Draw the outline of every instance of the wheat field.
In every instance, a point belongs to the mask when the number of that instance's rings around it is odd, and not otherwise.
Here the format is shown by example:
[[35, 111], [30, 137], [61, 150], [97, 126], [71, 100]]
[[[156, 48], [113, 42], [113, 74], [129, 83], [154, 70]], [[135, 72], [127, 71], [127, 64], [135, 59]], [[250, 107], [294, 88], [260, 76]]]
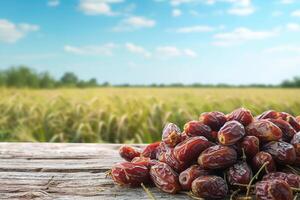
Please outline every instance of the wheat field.
[[99, 142], [122, 143], [146, 143], [159, 140], [163, 126], [167, 122], [173, 122], [182, 127], [187, 120], [197, 119], [200, 113], [207, 111], [217, 110], [227, 113], [241, 106], [251, 109], [254, 115], [268, 109], [272, 109], [289, 112], [294, 115], [300, 115], [300, 89], [279, 89], [235, 88], [231, 89], [213, 88], [110, 88], [88, 89], [67, 89], [45, 90], [15, 89], [9, 89], [1, 88], [0, 93], [0, 141], [60, 142]]

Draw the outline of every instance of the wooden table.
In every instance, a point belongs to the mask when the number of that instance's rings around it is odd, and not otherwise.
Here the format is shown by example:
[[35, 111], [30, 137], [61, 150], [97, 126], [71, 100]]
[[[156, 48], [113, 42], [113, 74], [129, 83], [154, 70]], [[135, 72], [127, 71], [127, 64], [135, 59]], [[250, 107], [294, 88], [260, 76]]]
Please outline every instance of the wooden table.
[[[141, 199], [149, 199], [147, 195], [142, 188], [125, 188], [114, 185], [110, 178], [106, 178], [105, 172], [115, 163], [121, 161], [117, 151], [120, 145], [112, 144], [69, 144], [47, 143], [0, 143], [0, 199], [58, 199], [62, 200], [75, 199], [99, 199], [103, 200], [108, 199], [126, 199], [130, 200]], [[149, 188], [150, 190], [157, 199], [170, 199], [174, 200], [185, 199], [191, 199], [185, 195], [169, 195], [161, 192], [155, 188]]]

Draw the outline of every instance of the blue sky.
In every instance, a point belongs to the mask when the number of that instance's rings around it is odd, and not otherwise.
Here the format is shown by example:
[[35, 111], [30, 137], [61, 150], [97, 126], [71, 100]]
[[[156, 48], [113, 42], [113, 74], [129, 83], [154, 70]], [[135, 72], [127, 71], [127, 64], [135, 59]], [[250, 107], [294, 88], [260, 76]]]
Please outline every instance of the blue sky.
[[13, 65], [25, 64], [39, 71], [48, 71], [58, 78], [66, 71], [74, 71], [81, 79], [97, 78], [99, 82], [108, 81], [115, 84], [124, 83], [142, 84], [157, 83], [172, 83], [176, 82], [189, 83], [199, 82], [204, 83], [227, 83], [236, 84], [259, 83], [278, 83], [283, 80], [300, 74], [300, 0], [147, 0], [0, 0], [0, 70]]

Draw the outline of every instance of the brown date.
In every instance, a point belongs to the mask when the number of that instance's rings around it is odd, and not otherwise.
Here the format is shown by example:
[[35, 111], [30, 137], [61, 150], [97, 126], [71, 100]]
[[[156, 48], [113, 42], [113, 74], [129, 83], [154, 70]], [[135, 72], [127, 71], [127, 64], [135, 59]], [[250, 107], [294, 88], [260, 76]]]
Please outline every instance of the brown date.
[[150, 144], [146, 146], [143, 150], [141, 154], [141, 156], [146, 157], [150, 157], [148, 158], [154, 159], [156, 158], [156, 154], [160, 145], [161, 142], [157, 142]]
[[201, 176], [197, 178], [192, 182], [192, 192], [195, 196], [206, 199], [225, 199], [226, 196], [228, 192], [228, 187], [225, 181], [221, 177], [217, 176]]
[[255, 188], [256, 200], [293, 200], [293, 195], [292, 191], [290, 187], [285, 181], [279, 180], [272, 180], [268, 181], [261, 181], [257, 183], [256, 184]]
[[296, 155], [295, 148], [290, 144], [286, 142], [282, 141], [273, 141], [264, 145], [263, 148], [264, 151], [267, 152], [272, 155], [277, 163], [284, 165], [288, 164], [292, 164], [294, 163], [296, 159]]
[[150, 171], [150, 175], [153, 182], [156, 186], [157, 187], [161, 190], [168, 193], [174, 194], [180, 191], [180, 187], [178, 175], [171, 167], [164, 163], [162, 163], [160, 162], [151, 167]]
[[188, 164], [192, 162], [192, 161], [196, 161], [201, 152], [213, 145], [213, 143], [207, 140], [205, 137], [201, 136], [194, 136], [196, 137], [191, 137], [180, 143], [174, 148], [174, 155], [177, 160], [184, 163]]
[[246, 126], [250, 124], [253, 120], [253, 117], [250, 110], [243, 108], [239, 108], [233, 111], [229, 114], [227, 116], [227, 121], [231, 121], [234, 120], [239, 122], [243, 125]]
[[269, 110], [262, 113], [262, 114], [256, 117], [258, 120], [263, 119], [277, 119], [279, 117], [279, 113], [277, 111], [271, 110]]
[[274, 124], [281, 129], [283, 136], [282, 134], [282, 139], [287, 142], [289, 142], [296, 133], [295, 129], [287, 122], [282, 119], [269, 119], [269, 121], [270, 121]]
[[250, 124], [246, 127], [246, 134], [249, 135], [256, 136], [261, 142], [276, 141], [282, 138], [282, 133], [281, 129], [271, 122], [267, 120], [258, 120], [260, 121], [255, 121]]
[[288, 183], [290, 187], [299, 188], [300, 188], [300, 176], [295, 174], [290, 174], [282, 172], [276, 172], [274, 173], [270, 173], [264, 176], [262, 180], [265, 181], [277, 179], [282, 180]]
[[174, 149], [168, 149], [167, 151], [163, 152], [159, 155], [158, 160], [169, 165], [172, 169], [179, 173], [186, 169], [190, 163], [186, 163], [182, 161], [180, 161], [175, 157], [174, 153]]
[[264, 163], [269, 162], [266, 166], [265, 169], [266, 173], [275, 172], [276, 170], [276, 165], [274, 161], [272, 156], [268, 153], [266, 152], [260, 151], [253, 157], [252, 162], [252, 168], [256, 171], [257, 171], [262, 167]]
[[203, 136], [210, 140], [212, 139], [211, 135], [211, 131], [212, 131], [210, 127], [206, 125], [202, 122], [198, 121], [190, 121], [184, 125], [184, 131], [189, 137], [198, 136]]
[[156, 160], [152, 160], [151, 158], [147, 157], [136, 157], [130, 162], [140, 164], [145, 166], [150, 169], [151, 166], [155, 165], [158, 161]]
[[215, 111], [211, 112], [206, 112], [201, 114], [199, 118], [199, 122], [200, 121], [207, 125], [214, 131], [219, 131], [220, 128], [225, 124], [227, 120], [225, 114], [221, 112]]
[[300, 123], [300, 116], [297, 116], [296, 119], [297, 122]]
[[119, 150], [119, 153], [121, 157], [127, 161], [131, 161], [133, 158], [138, 157], [139, 157], [141, 153], [138, 149], [128, 145], [122, 145]]
[[179, 181], [183, 190], [191, 190], [191, 186], [193, 181], [200, 176], [207, 175], [208, 175], [212, 172], [204, 169], [198, 165], [192, 165], [192, 166], [180, 173], [179, 177]]
[[251, 169], [246, 162], [242, 161], [235, 164], [229, 168], [227, 174], [227, 178], [228, 182], [232, 185], [237, 184], [248, 184], [250, 181], [252, 177], [252, 171]]
[[198, 159], [198, 164], [202, 167], [206, 169], [220, 169], [228, 167], [232, 165], [236, 162], [237, 158], [237, 153], [233, 148], [226, 146], [217, 145], [210, 147], [203, 151], [200, 155]]
[[244, 149], [245, 154], [248, 159], [252, 159], [259, 151], [259, 139], [257, 137], [253, 136], [245, 136], [238, 145], [240, 149]]
[[297, 156], [300, 156], [300, 132], [299, 132], [295, 134], [292, 139], [290, 143], [294, 146]]
[[237, 121], [228, 121], [230, 122], [226, 122], [223, 127], [219, 130], [218, 135], [218, 140], [220, 144], [225, 145], [232, 145], [234, 144], [242, 138], [245, 134], [245, 130], [243, 125]]
[[148, 183], [149, 181], [149, 169], [145, 166], [140, 164], [128, 162], [122, 162], [124, 163], [119, 163], [114, 165], [111, 170], [111, 175], [115, 183], [119, 184], [120, 185], [127, 185], [133, 187], [138, 186], [142, 183]]
[[279, 114], [279, 118], [280, 118], [286, 121], [294, 128], [296, 132], [299, 132], [300, 130], [300, 124], [295, 117], [288, 113], [284, 112], [280, 112]]
[[172, 123], [167, 123], [169, 124], [166, 124], [163, 130], [162, 137], [162, 141], [167, 145], [171, 147], [173, 147], [181, 141], [181, 132], [178, 126]]

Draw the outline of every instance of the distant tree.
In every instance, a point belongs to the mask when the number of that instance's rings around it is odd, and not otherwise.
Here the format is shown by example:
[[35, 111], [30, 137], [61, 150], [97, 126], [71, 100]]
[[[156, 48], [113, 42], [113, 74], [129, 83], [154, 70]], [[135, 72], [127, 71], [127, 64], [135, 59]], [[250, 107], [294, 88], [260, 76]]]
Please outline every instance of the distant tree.
[[56, 85], [56, 80], [47, 72], [43, 72], [45, 73], [41, 73], [39, 76], [39, 84], [40, 88], [54, 88]]
[[67, 72], [61, 77], [60, 82], [62, 86], [76, 86], [78, 82], [78, 78], [74, 73], [70, 72]]
[[16, 87], [20, 88], [21, 87], [25, 87], [38, 88], [39, 86], [39, 81], [36, 72], [25, 66], [21, 66], [19, 67], [13, 67], [5, 71], [6, 81], [6, 85], [10, 87]]

